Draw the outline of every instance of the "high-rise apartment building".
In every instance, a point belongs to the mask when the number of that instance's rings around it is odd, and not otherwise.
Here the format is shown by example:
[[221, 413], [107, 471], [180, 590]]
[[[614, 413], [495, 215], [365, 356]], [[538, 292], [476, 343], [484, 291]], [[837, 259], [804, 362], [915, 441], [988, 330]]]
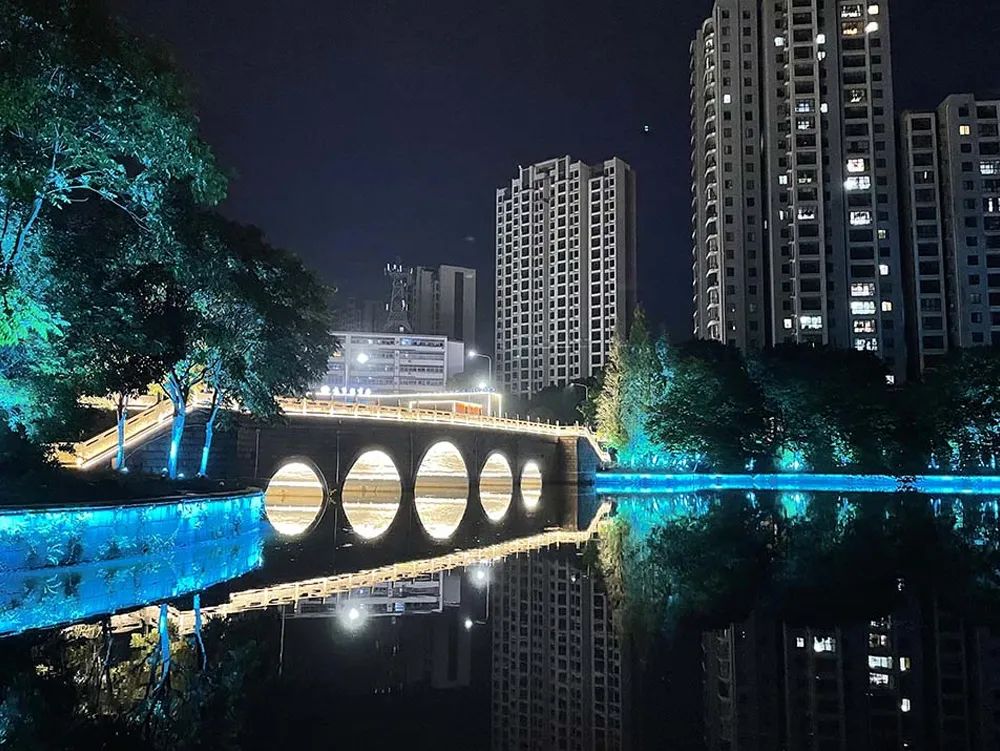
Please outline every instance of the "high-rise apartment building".
[[476, 346], [476, 273], [474, 269], [448, 265], [443, 265], [436, 268], [421, 266], [413, 268], [409, 292], [411, 297], [409, 307], [410, 324], [415, 333], [440, 335], [467, 344], [470, 348]]
[[911, 354], [915, 369], [923, 369], [930, 361], [953, 348], [1000, 344], [1000, 118], [1000, 100], [979, 101], [969, 94], [949, 96], [936, 111], [906, 112], [901, 117], [900, 157], [904, 214], [905, 260]]
[[496, 340], [497, 376], [505, 391], [528, 396], [548, 386], [589, 377], [605, 366], [614, 336], [624, 336], [636, 303], [636, 221], [634, 172], [624, 161], [616, 158], [591, 166], [564, 156], [522, 168], [509, 186], [497, 190], [496, 279]]
[[906, 371], [899, 244], [888, 3], [841, 0], [718, 0], [692, 43], [692, 82], [693, 288], [695, 336], [751, 349], [783, 343], [827, 344], [877, 353], [897, 376]]

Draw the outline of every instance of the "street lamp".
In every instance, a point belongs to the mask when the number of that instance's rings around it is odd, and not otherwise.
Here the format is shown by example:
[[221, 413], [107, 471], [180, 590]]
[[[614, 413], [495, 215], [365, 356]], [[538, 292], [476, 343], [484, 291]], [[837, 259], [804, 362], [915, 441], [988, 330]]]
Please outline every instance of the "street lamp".
[[570, 388], [583, 388], [585, 392], [585, 399], [589, 401], [590, 395], [590, 389], [586, 384], [580, 383], [571, 382], [568, 384]]
[[[479, 353], [475, 350], [470, 350], [467, 354], [468, 359], [483, 358], [488, 361], [488, 386], [493, 386], [493, 361], [491, 356], [485, 354]], [[488, 415], [492, 414], [492, 396], [487, 396]]]

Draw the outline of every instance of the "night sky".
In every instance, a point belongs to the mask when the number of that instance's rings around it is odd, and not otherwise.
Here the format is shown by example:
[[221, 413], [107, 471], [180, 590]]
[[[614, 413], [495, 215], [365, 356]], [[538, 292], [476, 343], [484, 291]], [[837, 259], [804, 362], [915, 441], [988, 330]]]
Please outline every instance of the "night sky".
[[[510, 182], [518, 166], [565, 154], [591, 162], [620, 155], [637, 171], [639, 294], [652, 320], [680, 339], [690, 336], [689, 41], [711, 7], [711, 0], [514, 0], [508, 3], [479, 0], [285, 0], [281, 3], [258, 0], [117, 0], [116, 5], [134, 29], [165, 41], [196, 87], [204, 137], [213, 145], [222, 165], [236, 175], [222, 210], [232, 218], [260, 226], [273, 242], [295, 251], [344, 295], [377, 295], [384, 290], [381, 265], [398, 257], [406, 264], [456, 263], [478, 269], [481, 330], [492, 315], [495, 189]], [[994, 0], [893, 0], [893, 42], [897, 108], [934, 107], [950, 92], [986, 93], [1000, 88], [1000, 45], [996, 40], [999, 12]], [[492, 350], [492, 325], [477, 344]]]

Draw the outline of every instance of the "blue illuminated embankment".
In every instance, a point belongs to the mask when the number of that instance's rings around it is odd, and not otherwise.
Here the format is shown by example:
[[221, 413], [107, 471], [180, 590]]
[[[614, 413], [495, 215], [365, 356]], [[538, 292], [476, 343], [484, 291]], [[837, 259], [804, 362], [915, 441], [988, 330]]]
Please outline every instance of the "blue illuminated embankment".
[[38, 509], [0, 509], [0, 573], [28, 569], [40, 569], [154, 554], [182, 546], [229, 539], [260, 530], [264, 517], [263, 494], [258, 492], [114, 506], [96, 506]]
[[686, 493], [702, 490], [755, 490], [878, 493], [911, 492], [953, 494], [1000, 494], [1000, 476], [932, 476], [896, 477], [885, 475], [802, 474], [740, 475], [622, 473], [596, 473], [595, 492], [607, 495], [636, 494]]
[[269, 528], [264, 519], [261, 492], [110, 507], [40, 509], [0, 511], [0, 635], [76, 622], [99, 615], [122, 611], [188, 594], [241, 575], [261, 565], [264, 538]]

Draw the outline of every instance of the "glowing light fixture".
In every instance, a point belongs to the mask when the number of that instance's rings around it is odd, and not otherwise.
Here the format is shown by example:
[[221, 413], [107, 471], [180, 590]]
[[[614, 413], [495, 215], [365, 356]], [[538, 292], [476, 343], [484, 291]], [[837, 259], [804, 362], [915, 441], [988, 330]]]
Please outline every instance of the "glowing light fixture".
[[363, 365], [370, 361], [370, 356], [365, 352], [359, 352], [356, 356], [356, 362]]

